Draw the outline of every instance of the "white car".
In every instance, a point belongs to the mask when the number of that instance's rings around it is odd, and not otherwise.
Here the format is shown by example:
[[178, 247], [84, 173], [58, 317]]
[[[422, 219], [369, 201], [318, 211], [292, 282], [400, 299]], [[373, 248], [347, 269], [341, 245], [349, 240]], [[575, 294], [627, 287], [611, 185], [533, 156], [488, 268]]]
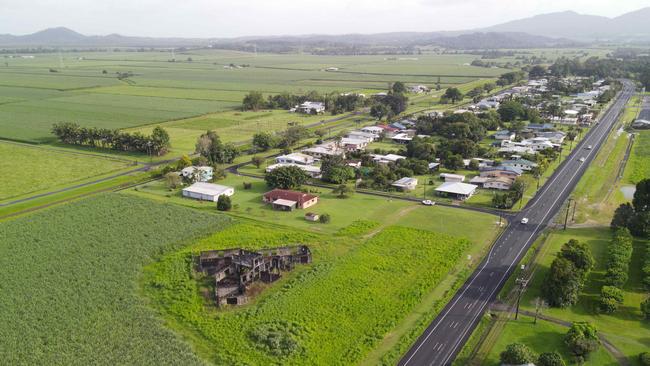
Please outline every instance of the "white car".
[[583, 157], [582, 157], [578, 160], [582, 163], [583, 163], [587, 160]]
[[521, 220], [521, 224], [526, 224], [530, 221], [529, 220], [528, 218], [524, 218]]
[[423, 203], [422, 204], [426, 206], [434, 206], [435, 204], [436, 203], [430, 200], [425, 200], [421, 202]]
[[588, 145], [586, 149], [589, 150], [593, 149], [592, 148], [592, 145]]

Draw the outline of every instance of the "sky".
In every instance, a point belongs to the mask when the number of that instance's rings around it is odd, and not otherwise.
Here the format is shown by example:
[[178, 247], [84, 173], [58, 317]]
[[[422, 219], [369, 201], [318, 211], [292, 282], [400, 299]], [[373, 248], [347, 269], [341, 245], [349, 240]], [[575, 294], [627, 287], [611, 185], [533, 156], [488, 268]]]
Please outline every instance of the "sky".
[[464, 30], [484, 27], [507, 21], [549, 12], [572, 10], [582, 13], [612, 17], [650, 5], [649, 0], [228, 0], [0, 0], [0, 33], [27, 34], [51, 27], [64, 26], [87, 35], [102, 35], [114, 33], [133, 36], [174, 37], [229, 37], [253, 35], [279, 35], [369, 33], [401, 31], [425, 31]]

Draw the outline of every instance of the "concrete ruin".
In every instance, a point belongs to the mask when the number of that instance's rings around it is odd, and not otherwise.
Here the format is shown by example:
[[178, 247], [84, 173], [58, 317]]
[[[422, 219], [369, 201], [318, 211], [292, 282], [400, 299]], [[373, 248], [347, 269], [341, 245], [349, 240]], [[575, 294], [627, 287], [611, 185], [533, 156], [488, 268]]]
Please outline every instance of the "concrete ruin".
[[255, 282], [271, 283], [277, 281], [281, 276], [282, 271], [291, 271], [298, 264], [309, 264], [312, 259], [310, 250], [307, 246], [302, 245], [298, 246], [290, 246], [252, 251], [240, 248], [232, 249], [208, 251], [201, 252], [198, 258], [198, 270], [214, 278], [214, 294], [217, 307], [224, 305], [241, 305], [248, 302], [247, 290]]

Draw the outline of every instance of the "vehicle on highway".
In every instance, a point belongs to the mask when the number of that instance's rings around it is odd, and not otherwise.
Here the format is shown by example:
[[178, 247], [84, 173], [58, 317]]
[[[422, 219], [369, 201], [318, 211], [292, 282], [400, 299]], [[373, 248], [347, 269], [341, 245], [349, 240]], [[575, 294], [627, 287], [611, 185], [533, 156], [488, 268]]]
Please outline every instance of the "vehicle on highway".
[[434, 201], [428, 200], [423, 200], [422, 203], [423, 205], [428, 206], [434, 206], [436, 203]]
[[521, 224], [526, 224], [530, 221], [529, 220], [528, 218], [524, 218], [521, 220]]
[[582, 163], [584, 163], [586, 161], [585, 157], [582, 157], [578, 160]]
[[587, 150], [591, 150], [592, 149], [592, 145], [588, 145], [586, 148]]

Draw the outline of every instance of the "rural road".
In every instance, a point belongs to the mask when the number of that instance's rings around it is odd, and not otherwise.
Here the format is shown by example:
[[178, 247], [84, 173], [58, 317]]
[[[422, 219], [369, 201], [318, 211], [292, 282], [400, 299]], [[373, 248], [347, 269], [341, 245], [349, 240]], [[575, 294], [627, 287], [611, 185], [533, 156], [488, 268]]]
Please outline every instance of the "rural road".
[[[634, 86], [630, 81], [624, 81], [624, 89], [603, 115], [598, 124], [593, 127], [578, 146], [560, 166], [538, 193], [521, 212], [517, 214], [511, 224], [497, 240], [485, 259], [442, 311], [433, 321], [399, 362], [399, 366], [450, 365], [476, 326], [487, 307], [493, 300], [523, 256], [541, 232], [561, 209], [616, 122], [628, 101], [634, 93]], [[526, 225], [519, 223], [524, 216], [530, 220]], [[585, 163], [580, 162], [579, 158], [585, 158]], [[587, 149], [590, 144], [594, 149]]]

